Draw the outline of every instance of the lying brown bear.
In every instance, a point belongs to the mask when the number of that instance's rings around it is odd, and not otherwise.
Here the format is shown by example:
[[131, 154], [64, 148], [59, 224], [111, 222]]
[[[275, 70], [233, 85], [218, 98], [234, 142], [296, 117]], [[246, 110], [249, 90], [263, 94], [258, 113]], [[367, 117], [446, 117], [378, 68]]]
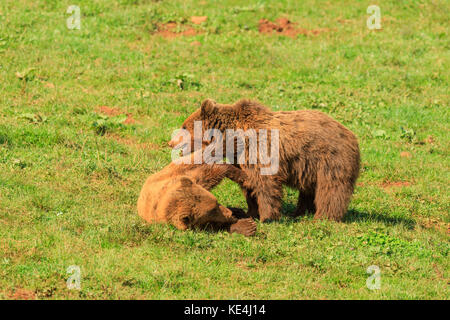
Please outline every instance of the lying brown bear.
[[235, 232], [248, 236], [254, 235], [256, 231], [256, 224], [251, 218], [243, 219], [238, 219], [242, 214], [239, 209], [230, 209], [218, 204], [217, 199], [208, 190], [216, 186], [226, 177], [241, 183], [244, 176], [241, 170], [231, 165], [223, 164], [215, 164], [211, 165], [205, 164], [198, 165], [194, 164], [179, 164], [172, 162], [161, 171], [150, 176], [146, 181], [141, 191], [138, 201], [138, 213], [146, 221], [152, 223], [169, 223], [181, 230], [191, 229], [226, 230], [231, 233]]
[[[360, 155], [357, 139], [353, 133], [342, 125], [322, 112], [310, 110], [288, 111], [274, 112], [256, 102], [242, 99], [233, 105], [219, 104], [209, 99], [203, 102], [200, 108], [187, 118], [182, 127], [191, 134], [192, 144], [195, 150], [205, 145], [204, 136], [200, 136], [201, 142], [194, 134], [194, 121], [201, 121], [201, 132], [216, 128], [222, 133], [224, 150], [228, 143], [226, 130], [236, 130], [241, 129], [246, 132], [252, 129], [261, 132], [261, 128], [273, 133], [276, 128], [279, 136], [278, 143], [278, 169], [270, 175], [263, 175], [260, 170], [267, 166], [260, 163], [254, 164], [249, 163], [249, 149], [245, 150], [246, 157], [243, 163], [236, 164], [237, 154], [227, 155], [228, 160], [234, 157], [234, 163], [245, 172], [247, 179], [244, 183], [248, 190], [247, 195], [250, 216], [259, 217], [261, 221], [269, 219], [279, 219], [283, 191], [282, 186], [287, 185], [300, 191], [295, 215], [303, 215], [307, 211], [315, 213], [315, 218], [325, 218], [341, 222], [345, 214], [359, 173]], [[180, 142], [179, 137], [169, 142], [172, 147]], [[271, 149], [272, 140], [268, 139], [267, 149]]]

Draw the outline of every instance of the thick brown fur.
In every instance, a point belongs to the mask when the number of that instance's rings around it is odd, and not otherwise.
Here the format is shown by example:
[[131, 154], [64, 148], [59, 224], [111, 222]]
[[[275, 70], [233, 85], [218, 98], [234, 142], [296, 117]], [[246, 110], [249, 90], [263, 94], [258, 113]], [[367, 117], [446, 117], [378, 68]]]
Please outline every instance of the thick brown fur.
[[249, 208], [249, 215], [254, 216], [259, 215], [260, 220], [279, 219], [282, 195], [282, 186], [287, 185], [300, 191], [297, 208], [295, 215], [303, 215], [308, 211], [315, 214], [315, 218], [325, 218], [336, 221], [341, 221], [345, 215], [359, 173], [360, 155], [357, 139], [353, 133], [341, 124], [322, 112], [311, 110], [285, 111], [274, 112], [256, 102], [248, 100], [241, 100], [232, 105], [219, 104], [209, 98], [202, 103], [201, 108], [194, 112], [183, 124], [184, 129], [191, 130], [194, 121], [201, 120], [203, 132], [208, 129], [219, 129], [225, 138], [225, 129], [256, 129], [279, 129], [279, 171], [273, 175], [260, 175], [260, 168], [265, 166], [259, 164], [251, 165], [247, 162], [238, 166], [246, 173], [247, 179], [244, 183], [248, 190], [247, 197]]
[[[178, 164], [173, 162], [160, 171], [150, 176], [145, 183], [141, 191], [138, 201], [138, 213], [146, 221], [152, 223], [169, 223], [181, 230], [191, 229], [226, 230], [230, 232], [235, 232], [250, 236], [256, 232], [256, 223], [251, 219], [239, 219], [243, 214], [237, 209], [229, 209], [219, 204], [213, 194], [208, 191], [220, 183], [226, 177], [242, 184], [244, 175], [240, 169], [228, 164]], [[193, 155], [189, 155], [190, 160], [193, 160]]]

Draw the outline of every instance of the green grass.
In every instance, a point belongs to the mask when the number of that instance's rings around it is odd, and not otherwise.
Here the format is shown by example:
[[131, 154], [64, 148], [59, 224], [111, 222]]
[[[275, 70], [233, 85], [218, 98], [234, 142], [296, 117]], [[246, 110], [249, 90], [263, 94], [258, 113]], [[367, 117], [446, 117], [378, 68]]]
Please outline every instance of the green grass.
[[[141, 299], [237, 299], [449, 299], [449, 291], [449, 95], [450, 45], [447, 1], [254, 1], [244, 6], [238, 0], [223, 1], [77, 0], [82, 12], [81, 30], [66, 29], [67, 8], [73, 1], [2, 0], [0, 10], [0, 298], [22, 297], [21, 291], [40, 299]], [[243, 97], [256, 99], [276, 110], [316, 109], [328, 113], [357, 134], [362, 152], [361, 176], [344, 223], [314, 222], [311, 216], [295, 220], [289, 217], [296, 203], [297, 191], [286, 190], [282, 221], [258, 225], [257, 235], [251, 238], [223, 233], [181, 232], [169, 226], [143, 224], [136, 212], [137, 197], [146, 177], [170, 163], [170, 151], [166, 144], [175, 128], [208, 97], [227, 104]], [[330, 28], [329, 32], [293, 39], [276, 35], [270, 36], [258, 34], [258, 19], [286, 17], [307, 29]], [[178, 21], [182, 28], [191, 25], [190, 16], [208, 15], [207, 23], [193, 27], [200, 32], [197, 36], [166, 39], [154, 34], [158, 23]], [[245, 201], [236, 185], [227, 180], [213, 191], [223, 205], [246, 207]], [[372, 3], [381, 7], [382, 31], [371, 31], [366, 26], [367, 8]], [[381, 270], [381, 289], [372, 291], [366, 287], [367, 267], [376, 264]], [[123, 125], [124, 116], [104, 117], [95, 112], [103, 105], [130, 113], [137, 122]], [[66, 289], [69, 265], [81, 266], [81, 291]], [[406, 151], [410, 157], [399, 156]]]

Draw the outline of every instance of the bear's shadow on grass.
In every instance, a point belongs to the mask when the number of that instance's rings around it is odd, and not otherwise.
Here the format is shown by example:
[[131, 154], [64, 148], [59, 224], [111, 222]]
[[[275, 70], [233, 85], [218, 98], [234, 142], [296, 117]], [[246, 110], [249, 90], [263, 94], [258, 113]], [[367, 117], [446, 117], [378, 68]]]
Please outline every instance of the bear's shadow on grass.
[[[351, 223], [355, 222], [357, 223], [376, 222], [385, 224], [386, 226], [403, 225], [410, 230], [415, 229], [416, 223], [413, 219], [401, 217], [396, 217], [390, 216], [386, 213], [368, 212], [351, 209], [347, 211], [347, 212], [343, 222], [346, 223]], [[285, 218], [280, 221], [282, 224], [284, 220], [287, 223], [291, 223], [299, 218], [292, 216], [297, 206], [292, 203], [286, 202], [282, 202], [282, 213]], [[307, 216], [313, 216], [308, 213]]]
[[385, 224], [386, 226], [403, 225], [410, 230], [414, 229], [416, 225], [416, 221], [410, 218], [400, 217], [391, 216], [387, 213], [368, 212], [351, 209], [347, 213], [344, 219], [344, 223], [350, 223], [355, 222], [359, 223], [370, 222], [379, 222]]

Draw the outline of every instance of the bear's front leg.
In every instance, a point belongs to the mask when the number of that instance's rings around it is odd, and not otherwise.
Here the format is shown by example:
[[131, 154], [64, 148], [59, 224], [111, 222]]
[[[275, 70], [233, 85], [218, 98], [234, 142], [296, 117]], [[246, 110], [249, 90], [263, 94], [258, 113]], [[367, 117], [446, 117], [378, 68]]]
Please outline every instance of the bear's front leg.
[[[282, 183], [279, 182], [276, 176], [258, 176], [252, 183], [251, 187], [254, 191], [250, 194], [256, 200], [257, 210], [259, 214], [260, 221], [263, 222], [267, 220], [278, 220], [281, 215], [281, 203], [283, 190], [282, 187]], [[254, 210], [254, 206], [252, 203], [252, 210]], [[250, 199], [251, 203], [254, 199]], [[250, 209], [250, 203], [249, 206]]]
[[257, 225], [253, 219], [248, 217], [242, 209], [238, 208], [227, 208], [232, 213], [229, 219], [225, 219], [224, 222], [219, 222], [215, 221], [211, 223], [207, 223], [204, 227], [204, 229], [212, 231], [216, 231], [225, 230], [231, 233], [237, 233], [241, 234], [245, 236], [253, 236], [256, 232]]
[[229, 165], [226, 175], [226, 177], [239, 184], [244, 195], [246, 199], [248, 207], [247, 215], [253, 218], [259, 218], [258, 207], [257, 201], [256, 197], [252, 195], [252, 190], [248, 188], [248, 178], [244, 170], [240, 169], [240, 168], [233, 165]]
[[252, 194], [253, 191], [245, 188], [242, 188], [243, 193], [246, 199], [246, 201], [248, 206], [247, 215], [253, 218], [259, 218], [258, 204], [257, 201], [256, 197], [253, 195]]

